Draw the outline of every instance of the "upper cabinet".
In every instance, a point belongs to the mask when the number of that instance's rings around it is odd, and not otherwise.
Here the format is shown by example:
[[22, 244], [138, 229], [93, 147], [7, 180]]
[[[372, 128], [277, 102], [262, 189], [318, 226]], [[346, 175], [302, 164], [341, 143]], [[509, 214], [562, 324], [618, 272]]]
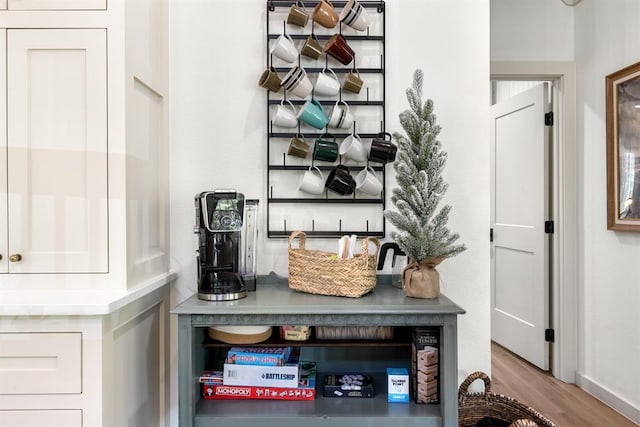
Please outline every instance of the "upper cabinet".
[[6, 265], [10, 273], [107, 273], [108, 267], [107, 131], [106, 50], [106, 31], [101, 29], [11, 29], [7, 31], [7, 133], [8, 241]]
[[[53, 288], [126, 290], [166, 274], [169, 267], [168, 240], [168, 105], [167, 2], [111, 0], [107, 11], [105, 0], [8, 0], [0, 14], [5, 28], [0, 31], [0, 288], [49, 289]], [[60, 9], [75, 9], [68, 14]]]
[[19, 10], [87, 10], [106, 9], [107, 5], [105, 0], [0, 0], [0, 9]]
[[[6, 92], [7, 88], [5, 83], [6, 81], [6, 54], [0, 48], [0, 273], [8, 273], [8, 235], [7, 212], [8, 187], [7, 186], [7, 143], [6, 126], [7, 120], [6, 111]], [[0, 30], [0, 46], [6, 46], [6, 30]]]

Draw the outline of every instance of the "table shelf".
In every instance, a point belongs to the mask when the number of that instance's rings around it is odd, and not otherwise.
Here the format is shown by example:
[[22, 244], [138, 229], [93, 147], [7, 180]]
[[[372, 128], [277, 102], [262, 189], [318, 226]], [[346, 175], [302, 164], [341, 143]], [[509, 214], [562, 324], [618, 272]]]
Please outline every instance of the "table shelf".
[[[261, 426], [335, 426], [348, 421], [350, 426], [391, 425], [398, 427], [436, 426], [458, 427], [457, 398], [457, 317], [465, 311], [443, 295], [436, 299], [426, 300], [405, 297], [401, 289], [381, 283], [370, 293], [359, 298], [335, 297], [298, 292], [290, 290], [285, 279], [271, 275], [258, 278], [257, 290], [241, 300], [222, 302], [201, 301], [194, 295], [171, 311], [178, 316], [179, 380], [179, 414], [181, 427], [252, 426], [259, 422]], [[215, 401], [201, 399], [198, 379], [202, 371], [211, 369], [212, 356], [222, 354], [229, 345], [208, 339], [207, 327], [218, 325], [291, 325], [333, 326], [393, 326], [396, 332], [392, 340], [311, 340], [307, 342], [282, 341], [277, 334], [261, 345], [293, 345], [302, 347], [302, 357], [311, 356], [318, 364], [318, 384], [325, 373], [354, 372], [370, 373], [376, 377], [377, 390], [375, 398], [349, 399], [325, 398], [320, 395], [313, 401], [282, 402], [278, 401]], [[416, 326], [430, 326], [440, 330], [440, 405], [387, 403], [385, 374], [385, 367], [411, 367], [411, 346], [407, 331]]]

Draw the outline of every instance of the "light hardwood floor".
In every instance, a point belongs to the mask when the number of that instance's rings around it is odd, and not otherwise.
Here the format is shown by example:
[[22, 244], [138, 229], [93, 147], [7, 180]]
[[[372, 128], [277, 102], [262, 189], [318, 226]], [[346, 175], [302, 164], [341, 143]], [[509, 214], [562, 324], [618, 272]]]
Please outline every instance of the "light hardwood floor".
[[492, 373], [491, 378], [492, 392], [509, 396], [533, 408], [552, 420], [560, 427], [637, 427], [637, 425], [576, 386], [564, 383], [554, 378], [548, 373], [541, 370], [525, 361], [497, 344], [492, 343]]

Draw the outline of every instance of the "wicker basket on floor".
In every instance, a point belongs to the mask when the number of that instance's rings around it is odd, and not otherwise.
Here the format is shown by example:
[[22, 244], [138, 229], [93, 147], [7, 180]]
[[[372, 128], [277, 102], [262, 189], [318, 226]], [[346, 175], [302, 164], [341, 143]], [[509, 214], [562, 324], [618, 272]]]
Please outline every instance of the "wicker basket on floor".
[[[496, 418], [506, 422], [510, 422], [512, 427], [557, 427], [554, 423], [535, 410], [510, 397], [492, 393], [490, 379], [484, 372], [474, 372], [466, 378], [460, 386], [458, 394], [459, 427], [475, 427], [478, 421], [486, 417]], [[471, 383], [480, 378], [484, 381], [484, 393], [469, 393], [468, 389]]]
[[[336, 253], [325, 252], [316, 250], [309, 250], [305, 248], [306, 236], [304, 232], [294, 231], [289, 237], [288, 259], [289, 263], [289, 273], [288, 282], [291, 289], [308, 293], [335, 296], [359, 297], [373, 290], [376, 285], [376, 262], [380, 245], [377, 238], [369, 237], [362, 240], [361, 246], [362, 254], [356, 254], [351, 258], [338, 258]], [[376, 247], [375, 253], [369, 254], [369, 242], [374, 243]], [[297, 237], [299, 239], [298, 248], [293, 248], [292, 244]]]

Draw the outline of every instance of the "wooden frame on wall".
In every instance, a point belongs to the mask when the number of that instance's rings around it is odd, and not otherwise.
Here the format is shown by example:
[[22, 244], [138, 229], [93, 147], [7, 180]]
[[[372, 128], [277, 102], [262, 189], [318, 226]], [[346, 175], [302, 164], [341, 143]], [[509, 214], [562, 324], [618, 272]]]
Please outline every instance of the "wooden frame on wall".
[[640, 61], [606, 76], [606, 130], [607, 152], [607, 229], [617, 231], [640, 231]]

